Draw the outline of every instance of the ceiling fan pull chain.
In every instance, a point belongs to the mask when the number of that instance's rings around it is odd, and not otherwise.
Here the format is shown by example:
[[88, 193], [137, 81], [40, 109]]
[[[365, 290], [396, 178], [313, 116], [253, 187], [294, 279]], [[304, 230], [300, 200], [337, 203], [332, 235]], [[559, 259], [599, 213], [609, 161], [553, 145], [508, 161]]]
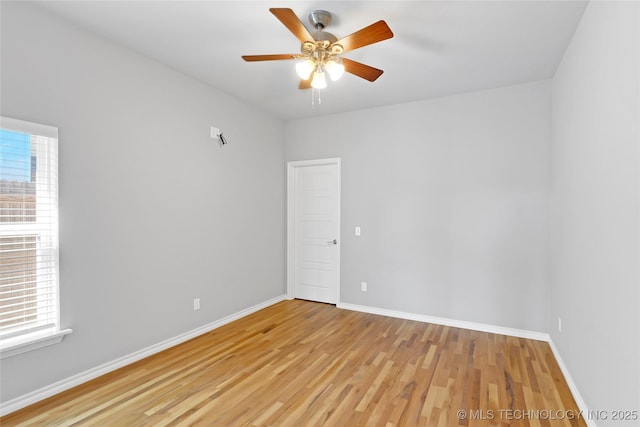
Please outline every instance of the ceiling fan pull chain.
[[322, 102], [321, 97], [321, 90], [312, 87], [311, 89], [312, 100], [311, 104], [312, 106], [312, 110], [316, 105], [320, 106]]

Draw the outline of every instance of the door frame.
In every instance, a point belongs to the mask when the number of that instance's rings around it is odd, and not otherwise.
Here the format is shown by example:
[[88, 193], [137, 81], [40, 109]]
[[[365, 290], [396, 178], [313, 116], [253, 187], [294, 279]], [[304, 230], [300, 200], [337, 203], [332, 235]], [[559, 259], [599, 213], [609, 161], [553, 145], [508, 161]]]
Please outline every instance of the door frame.
[[287, 162], [287, 286], [286, 299], [295, 299], [295, 268], [296, 264], [295, 243], [296, 239], [295, 230], [296, 230], [294, 214], [295, 210], [295, 173], [298, 168], [314, 166], [334, 165], [337, 166], [337, 188], [336, 195], [337, 199], [336, 208], [336, 231], [338, 244], [336, 246], [337, 253], [336, 256], [337, 281], [336, 286], [336, 305], [340, 304], [340, 268], [341, 230], [341, 158], [328, 158], [299, 161], [291, 161]]

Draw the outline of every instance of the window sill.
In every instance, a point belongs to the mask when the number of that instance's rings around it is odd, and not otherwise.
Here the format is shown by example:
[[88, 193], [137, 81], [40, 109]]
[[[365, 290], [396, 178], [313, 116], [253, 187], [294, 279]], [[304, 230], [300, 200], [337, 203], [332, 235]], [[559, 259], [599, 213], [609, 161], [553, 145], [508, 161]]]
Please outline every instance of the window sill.
[[41, 348], [61, 342], [66, 335], [72, 333], [72, 329], [66, 329], [58, 331], [41, 331], [26, 335], [6, 340], [0, 343], [0, 359], [2, 359]]

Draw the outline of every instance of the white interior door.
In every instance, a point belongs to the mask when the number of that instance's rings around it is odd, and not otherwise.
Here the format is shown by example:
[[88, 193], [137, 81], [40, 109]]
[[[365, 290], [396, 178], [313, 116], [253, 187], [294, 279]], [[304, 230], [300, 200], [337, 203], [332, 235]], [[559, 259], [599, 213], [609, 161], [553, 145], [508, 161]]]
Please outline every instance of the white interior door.
[[289, 297], [336, 304], [339, 298], [340, 210], [340, 158], [289, 163], [288, 178], [289, 182], [288, 199], [288, 293]]

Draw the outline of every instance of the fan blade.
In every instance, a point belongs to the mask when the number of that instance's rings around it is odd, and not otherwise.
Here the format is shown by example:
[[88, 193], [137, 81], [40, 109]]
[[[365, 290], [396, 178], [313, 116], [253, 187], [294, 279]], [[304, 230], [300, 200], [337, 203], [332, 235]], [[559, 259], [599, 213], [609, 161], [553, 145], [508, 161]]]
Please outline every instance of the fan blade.
[[383, 74], [383, 70], [378, 69], [359, 62], [354, 61], [346, 58], [342, 58], [343, 64], [345, 68], [345, 71], [372, 82], [374, 81]]
[[393, 37], [393, 33], [384, 20], [381, 20], [364, 28], [344, 38], [339, 40], [332, 44], [333, 45], [337, 44], [342, 46], [345, 52], [349, 51], [385, 40]]
[[270, 55], [243, 55], [242, 57], [245, 61], [250, 62], [258, 61], [281, 60], [286, 60], [295, 59], [295, 55], [291, 54], [272, 54]]
[[306, 41], [314, 41], [312, 36], [304, 25], [295, 14], [292, 9], [286, 8], [269, 8], [270, 12], [278, 18], [298, 39], [302, 44]]
[[311, 78], [307, 79], [309, 80], [301, 80], [298, 88], [301, 89], [310, 89], [311, 87]]

